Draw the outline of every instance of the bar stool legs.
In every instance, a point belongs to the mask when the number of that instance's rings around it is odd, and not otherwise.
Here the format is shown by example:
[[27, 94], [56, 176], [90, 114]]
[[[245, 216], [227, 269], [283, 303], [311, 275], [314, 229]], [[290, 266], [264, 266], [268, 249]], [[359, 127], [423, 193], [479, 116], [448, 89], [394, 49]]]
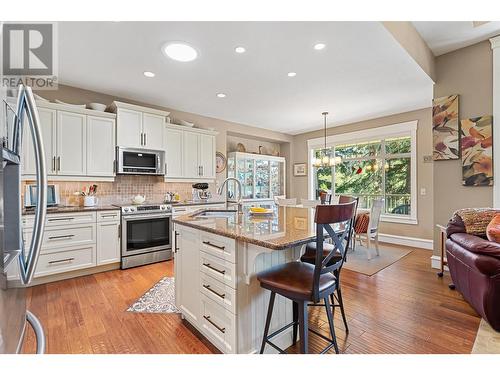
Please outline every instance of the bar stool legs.
[[260, 352], [260, 354], [263, 354], [268, 335], [273, 310], [275, 297], [276, 293], [275, 292], [271, 292], [266, 321], [265, 326], [264, 334]]
[[328, 297], [324, 298], [325, 306], [329, 323], [330, 333], [332, 337], [332, 342], [336, 353], [339, 354], [339, 350], [336, 338], [334, 327], [334, 322], [333, 317], [332, 308], [330, 305]]
[[300, 333], [300, 350], [301, 354], [308, 354], [308, 334], [309, 330], [308, 325], [308, 303], [301, 300], [298, 304], [299, 325]]
[[292, 301], [293, 309], [293, 332], [292, 345], [295, 345], [297, 341], [298, 325], [299, 324], [298, 319], [298, 303], [294, 301]]

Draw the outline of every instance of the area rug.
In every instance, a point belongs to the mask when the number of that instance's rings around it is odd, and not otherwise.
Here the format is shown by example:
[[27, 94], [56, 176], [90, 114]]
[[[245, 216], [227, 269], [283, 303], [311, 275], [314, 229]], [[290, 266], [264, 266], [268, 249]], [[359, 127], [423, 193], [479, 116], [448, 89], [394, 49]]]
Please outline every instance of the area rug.
[[471, 353], [474, 354], [500, 354], [500, 333], [495, 331], [483, 318], [481, 320], [476, 337]]
[[370, 250], [372, 257], [369, 261], [367, 257], [367, 252], [366, 247], [362, 246], [357, 241], [355, 252], [349, 250], [346, 263], [344, 263], [343, 267], [350, 270], [370, 276], [371, 276], [398, 261], [407, 255], [411, 253], [410, 249], [391, 247], [380, 245], [380, 255], [376, 257], [376, 253], [374, 249]]
[[133, 304], [125, 311], [131, 312], [144, 313], [178, 313], [179, 311], [175, 305], [175, 285], [173, 277], [164, 277], [158, 282]]

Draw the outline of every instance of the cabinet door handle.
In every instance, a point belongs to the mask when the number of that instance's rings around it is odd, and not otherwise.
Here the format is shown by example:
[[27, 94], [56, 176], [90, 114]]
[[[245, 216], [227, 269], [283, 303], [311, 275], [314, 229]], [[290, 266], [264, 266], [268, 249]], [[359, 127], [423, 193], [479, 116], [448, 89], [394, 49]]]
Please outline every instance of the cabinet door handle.
[[57, 158], [57, 171], [60, 171], [61, 169], [61, 158], [59, 155]]
[[148, 145], [147, 144], [147, 137], [146, 139], [147, 134], [145, 132], [144, 134], [144, 146]]
[[52, 161], [52, 171], [55, 172], [56, 170], [56, 158], [57, 157], [53, 156]]
[[210, 320], [210, 316], [207, 316], [203, 315], [203, 318], [206, 320], [222, 333], [225, 333], [225, 329], [223, 326], [222, 328], [220, 327], [216, 324]]
[[72, 235], [68, 235], [52, 236], [48, 237], [49, 240], [62, 239], [68, 239], [73, 237], [76, 235], [70, 234]]
[[121, 224], [119, 224], [117, 228], [118, 228], [118, 239], [121, 239]]
[[223, 299], [225, 299], [225, 294], [221, 294], [210, 288], [210, 285], [207, 285], [203, 284], [203, 287], [220, 298]]
[[213, 244], [209, 241], [203, 241], [203, 244], [216, 248], [220, 250], [224, 250], [225, 248], [225, 246], [220, 246]]
[[203, 267], [204, 266], [210, 269], [223, 275], [225, 275], [226, 270], [220, 270], [210, 265], [212, 264], [209, 263], [203, 263]]
[[140, 139], [140, 145], [143, 146], [143, 134], [141, 131], [140, 136], [141, 141]]
[[76, 259], [74, 258], [67, 258], [65, 259], [50, 261], [47, 263], [52, 264], [53, 264], [65, 262], [70, 262]]
[[175, 244], [174, 253], [177, 253], [179, 249], [178, 245], [177, 247], [178, 243], [177, 238], [179, 235], [180, 234], [176, 231], [174, 232], [175, 236]]

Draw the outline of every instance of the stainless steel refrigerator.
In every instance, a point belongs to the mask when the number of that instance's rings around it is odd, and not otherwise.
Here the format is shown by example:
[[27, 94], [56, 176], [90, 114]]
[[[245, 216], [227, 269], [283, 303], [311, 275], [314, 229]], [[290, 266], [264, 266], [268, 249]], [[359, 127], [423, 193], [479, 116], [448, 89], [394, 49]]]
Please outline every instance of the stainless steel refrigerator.
[[[36, 336], [37, 346], [37, 353], [43, 353], [45, 349], [45, 338], [42, 325], [35, 315], [28, 311], [26, 305], [26, 288], [32, 280], [41, 247], [46, 215], [47, 181], [43, 144], [38, 113], [31, 88], [19, 86], [16, 104], [6, 102], [5, 91], [1, 91], [0, 102], [2, 106], [0, 121], [0, 353], [17, 353], [21, 351], [28, 322], [32, 326]], [[36, 166], [37, 202], [33, 232], [33, 238], [30, 244], [25, 244], [22, 237], [21, 216], [21, 162], [22, 148], [31, 141], [34, 147]], [[25, 131], [24, 126], [28, 127]]]

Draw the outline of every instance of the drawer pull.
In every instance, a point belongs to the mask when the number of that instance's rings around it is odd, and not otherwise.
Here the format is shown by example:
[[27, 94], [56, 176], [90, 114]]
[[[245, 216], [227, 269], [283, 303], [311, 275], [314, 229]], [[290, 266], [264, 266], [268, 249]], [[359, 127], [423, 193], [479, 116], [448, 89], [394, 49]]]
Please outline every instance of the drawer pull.
[[67, 258], [65, 259], [50, 261], [47, 263], [52, 264], [53, 264], [65, 262], [70, 262], [76, 259], [74, 258]]
[[101, 215], [101, 218], [114, 218], [118, 216], [115, 214], [111, 214], [113, 215]]
[[75, 219], [72, 217], [67, 217], [69, 218], [49, 218], [48, 220], [49, 222], [54, 221], [66, 221]]
[[213, 244], [209, 241], [203, 241], [203, 244], [216, 248], [220, 250], [224, 250], [225, 248], [225, 246], [220, 246]]
[[226, 271], [224, 270], [220, 270], [210, 265], [210, 263], [203, 263], [203, 267], [204, 266], [210, 269], [223, 275], [224, 275]]
[[203, 284], [203, 287], [217, 296], [222, 299], [225, 299], [225, 294], [221, 294], [210, 288], [210, 285], [207, 285]]
[[49, 240], [62, 239], [68, 239], [73, 237], [76, 235], [70, 234], [72, 235], [68, 235], [52, 236], [48, 237]]
[[206, 320], [221, 332], [224, 333], [225, 333], [225, 329], [224, 327], [222, 328], [220, 327], [216, 324], [210, 320], [210, 316], [207, 316], [203, 315], [203, 318]]

